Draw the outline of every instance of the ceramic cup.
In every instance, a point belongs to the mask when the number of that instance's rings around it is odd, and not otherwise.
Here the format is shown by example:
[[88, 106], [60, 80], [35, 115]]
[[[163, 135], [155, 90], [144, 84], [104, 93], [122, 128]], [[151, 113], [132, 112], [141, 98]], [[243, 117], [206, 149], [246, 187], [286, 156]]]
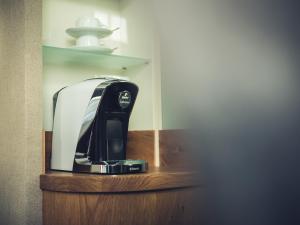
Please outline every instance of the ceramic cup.
[[102, 27], [104, 26], [100, 21], [99, 19], [91, 16], [84, 16], [86, 17], [81, 17], [78, 19], [77, 19], [76, 23], [76, 27]]
[[97, 36], [91, 35], [86, 35], [79, 37], [76, 41], [76, 46], [84, 47], [89, 46], [99, 46], [99, 40]]

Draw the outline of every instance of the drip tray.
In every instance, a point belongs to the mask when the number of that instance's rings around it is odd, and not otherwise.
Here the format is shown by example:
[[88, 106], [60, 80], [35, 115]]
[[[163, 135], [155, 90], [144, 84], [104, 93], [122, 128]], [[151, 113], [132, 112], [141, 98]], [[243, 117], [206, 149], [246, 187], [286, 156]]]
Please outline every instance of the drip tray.
[[148, 168], [148, 166], [147, 161], [143, 160], [112, 160], [108, 161], [100, 161], [102, 162], [96, 164], [92, 164], [90, 169], [92, 173], [107, 174], [122, 174], [135, 173], [139, 173], [146, 172]]

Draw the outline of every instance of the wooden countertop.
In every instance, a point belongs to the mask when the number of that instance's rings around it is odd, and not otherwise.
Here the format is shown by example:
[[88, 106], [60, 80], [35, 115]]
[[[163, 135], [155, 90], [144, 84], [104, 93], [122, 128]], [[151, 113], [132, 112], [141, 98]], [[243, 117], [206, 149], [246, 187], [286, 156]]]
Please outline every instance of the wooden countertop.
[[159, 190], [171, 189], [189, 187], [198, 186], [200, 185], [199, 178], [197, 181], [197, 173], [181, 169], [177, 169], [155, 168], [156, 169], [151, 169], [146, 173], [138, 174], [116, 175], [81, 174], [53, 171], [40, 175], [40, 188], [45, 191], [69, 192], [82, 193], [101, 193], [124, 192], [137, 192]]

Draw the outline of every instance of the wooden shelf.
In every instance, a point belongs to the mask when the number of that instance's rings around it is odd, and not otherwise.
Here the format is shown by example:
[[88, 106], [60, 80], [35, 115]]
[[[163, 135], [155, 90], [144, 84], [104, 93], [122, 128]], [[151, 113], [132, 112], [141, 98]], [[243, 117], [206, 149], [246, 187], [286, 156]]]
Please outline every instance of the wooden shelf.
[[200, 184], [199, 180], [197, 180], [197, 173], [189, 171], [176, 169], [152, 169], [146, 173], [140, 174], [116, 175], [81, 174], [77, 174], [64, 172], [49, 172], [40, 176], [40, 188], [44, 191], [71, 192], [82, 193], [97, 193], [130, 192], [138, 192], [170, 189], [190, 187], [199, 186]]

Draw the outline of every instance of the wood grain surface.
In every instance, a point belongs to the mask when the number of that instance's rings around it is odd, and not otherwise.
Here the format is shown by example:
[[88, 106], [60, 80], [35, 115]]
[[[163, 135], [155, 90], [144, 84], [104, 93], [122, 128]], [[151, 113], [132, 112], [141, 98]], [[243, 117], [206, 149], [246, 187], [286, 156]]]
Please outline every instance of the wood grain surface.
[[154, 157], [154, 131], [130, 131], [128, 135], [127, 158], [134, 159], [146, 159], [150, 165], [150, 170], [146, 173], [138, 174], [116, 175], [83, 174], [52, 171], [49, 170], [51, 154], [52, 132], [45, 132], [45, 160], [46, 172], [40, 176], [40, 186], [43, 192], [43, 225], [50, 225], [137, 225], [200, 225], [201, 216], [198, 212], [201, 208], [200, 201], [195, 201], [198, 197], [199, 192], [202, 186], [200, 180], [199, 174], [188, 169], [184, 166], [185, 158], [187, 154], [186, 144], [183, 131], [173, 130], [171, 131], [160, 131], [160, 151], [161, 167], [157, 168], [153, 167]]
[[45, 151], [44, 149], [45, 153], [45, 171], [47, 172], [50, 168], [50, 164], [52, 148], [52, 131], [45, 131], [45, 139], [44, 137], [45, 141]]
[[[160, 130], [159, 133], [159, 143], [160, 165], [162, 167], [175, 167], [173, 168], [184, 167], [182, 168], [188, 167], [189, 158], [188, 144], [186, 138], [185, 139], [186, 131], [184, 130]], [[149, 168], [154, 166], [154, 130], [148, 130], [146, 131], [128, 131], [127, 155], [127, 159], [143, 159], [148, 161]], [[52, 148], [52, 131], [45, 131], [45, 171], [49, 171], [50, 167], [51, 154]]]
[[159, 133], [159, 146], [160, 162], [160, 166], [163, 167], [172, 167], [177, 168], [181, 167], [184, 168], [188, 168], [192, 165], [190, 165], [189, 150], [187, 141], [186, 136], [186, 131], [184, 130], [160, 130]]
[[198, 212], [199, 208], [193, 201], [195, 198], [197, 189], [179, 189], [175, 190], [161, 191], [154, 192], [132, 193], [106, 194], [90, 194], [68, 193], [53, 192], [43, 191], [43, 224], [46, 225], [131, 225], [200, 225], [200, 220]]
[[114, 192], [135, 192], [155, 190], [159, 190], [197, 186], [201, 185], [198, 174], [188, 171], [171, 170], [157, 169], [153, 168], [146, 173], [138, 174], [116, 175], [81, 174], [70, 173], [66, 172], [49, 172], [40, 176], [40, 188], [43, 190], [65, 192], [82, 192], [91, 193]]
[[154, 132], [153, 130], [149, 130], [147, 131], [129, 131], [128, 134], [127, 151], [126, 155], [127, 154], [126, 158], [129, 159], [143, 159], [148, 161], [149, 168], [154, 166]]

